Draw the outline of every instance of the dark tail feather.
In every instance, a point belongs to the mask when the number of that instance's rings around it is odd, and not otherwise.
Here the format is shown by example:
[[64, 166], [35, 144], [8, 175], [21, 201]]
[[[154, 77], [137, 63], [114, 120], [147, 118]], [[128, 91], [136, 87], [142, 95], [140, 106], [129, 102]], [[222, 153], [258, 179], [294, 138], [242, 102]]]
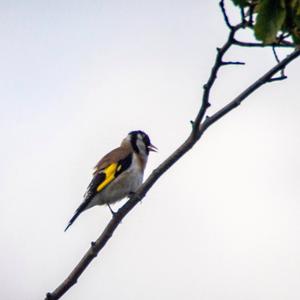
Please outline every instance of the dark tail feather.
[[77, 209], [75, 212], [75, 213], [71, 219], [70, 220], [67, 226], [64, 231], [66, 231], [73, 223], [77, 218], [87, 207], [89, 202], [88, 201], [84, 201]]
[[73, 223], [80, 214], [82, 211], [78, 212], [80, 211], [76, 211], [72, 218], [70, 220], [67, 226], [64, 230], [64, 231], [68, 231], [67, 230]]

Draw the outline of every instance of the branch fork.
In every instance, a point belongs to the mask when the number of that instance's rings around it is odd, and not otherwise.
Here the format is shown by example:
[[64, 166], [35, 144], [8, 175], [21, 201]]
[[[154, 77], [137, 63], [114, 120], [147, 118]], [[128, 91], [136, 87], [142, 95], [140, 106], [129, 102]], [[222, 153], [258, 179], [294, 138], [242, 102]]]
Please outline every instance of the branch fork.
[[210, 92], [217, 78], [217, 75], [221, 67], [225, 65], [239, 65], [245, 63], [232, 61], [224, 62], [223, 57], [232, 46], [245, 46], [246, 43], [238, 42], [235, 38], [235, 34], [241, 29], [246, 27], [245, 14], [242, 14], [242, 20], [240, 24], [232, 27], [226, 12], [223, 0], [220, 5], [224, 20], [229, 30], [228, 38], [222, 47], [218, 48], [214, 64], [212, 68], [208, 79], [206, 83], [203, 87], [202, 103], [194, 120], [190, 121], [192, 125], [191, 133], [178, 149], [174, 152], [152, 172], [136, 193], [130, 196], [128, 201], [116, 212], [102, 233], [96, 241], [92, 243], [89, 249], [67, 278], [51, 293], [47, 293], [45, 300], [54, 300], [58, 299], [72, 287], [77, 281], [81, 275], [92, 261], [100, 252], [112, 236], [114, 232], [125, 216], [143, 199], [146, 194], [160, 177], [197, 143], [203, 134], [209, 127], [242, 103], [247, 97], [263, 85], [267, 83], [285, 79], [286, 77], [282, 72], [280, 77], [272, 77], [278, 73], [283, 71], [286, 66], [300, 55], [300, 49], [296, 49], [289, 55], [281, 61], [278, 60], [276, 65], [248, 87], [235, 98], [211, 116], [207, 116], [207, 111], [210, 106]]

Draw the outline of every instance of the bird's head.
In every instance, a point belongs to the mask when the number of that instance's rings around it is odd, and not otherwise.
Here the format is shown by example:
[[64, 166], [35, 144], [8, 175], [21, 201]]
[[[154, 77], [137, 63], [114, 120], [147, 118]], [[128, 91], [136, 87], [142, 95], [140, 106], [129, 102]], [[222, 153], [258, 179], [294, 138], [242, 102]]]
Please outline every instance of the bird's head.
[[155, 146], [151, 144], [149, 136], [144, 132], [140, 130], [136, 130], [138, 131], [131, 131], [127, 136], [124, 141], [124, 142], [128, 143], [129, 142], [134, 152], [140, 155], [144, 156], [148, 156], [150, 151], [156, 152], [158, 150]]

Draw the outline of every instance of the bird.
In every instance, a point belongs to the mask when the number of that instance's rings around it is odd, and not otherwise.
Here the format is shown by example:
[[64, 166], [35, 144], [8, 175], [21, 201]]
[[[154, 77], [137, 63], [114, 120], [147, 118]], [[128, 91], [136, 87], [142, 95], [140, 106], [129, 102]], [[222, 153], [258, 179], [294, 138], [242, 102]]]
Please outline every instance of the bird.
[[147, 163], [148, 157], [150, 151], [157, 152], [158, 149], [152, 144], [148, 135], [144, 132], [140, 130], [136, 130], [128, 133], [128, 134], [122, 141], [120, 146], [107, 154], [98, 162], [94, 168], [93, 177], [85, 192], [83, 201], [77, 209], [64, 230], [65, 231], [69, 228], [82, 212], [97, 205], [103, 205], [107, 204], [109, 208], [114, 215], [110, 205], [132, 194], [134, 194], [142, 183], [144, 171]]

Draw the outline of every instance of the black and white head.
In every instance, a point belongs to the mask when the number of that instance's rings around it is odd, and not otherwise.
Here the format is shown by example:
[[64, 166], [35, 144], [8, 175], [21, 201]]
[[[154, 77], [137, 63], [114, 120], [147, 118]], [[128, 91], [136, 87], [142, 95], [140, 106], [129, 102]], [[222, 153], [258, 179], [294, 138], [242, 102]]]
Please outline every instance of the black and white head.
[[142, 131], [138, 130], [139, 131], [131, 131], [128, 135], [126, 139], [129, 139], [130, 143], [132, 148], [135, 153], [144, 157], [146, 157], [148, 156], [150, 151], [152, 151], [156, 152], [157, 150], [157, 148], [153, 145], [151, 144], [150, 139], [148, 135]]

